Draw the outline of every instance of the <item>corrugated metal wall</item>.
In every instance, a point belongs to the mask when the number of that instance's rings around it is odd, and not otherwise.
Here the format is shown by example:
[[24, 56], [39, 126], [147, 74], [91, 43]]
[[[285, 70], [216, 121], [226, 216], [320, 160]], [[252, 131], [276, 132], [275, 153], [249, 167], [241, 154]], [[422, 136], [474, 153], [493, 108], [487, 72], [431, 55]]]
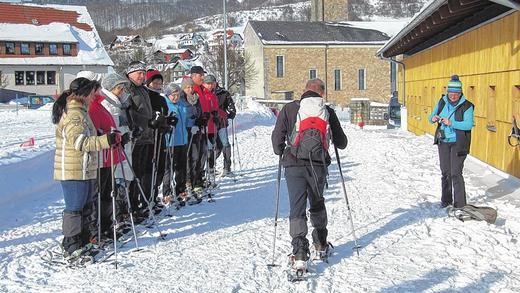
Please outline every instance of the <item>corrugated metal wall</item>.
[[[452, 74], [458, 74], [463, 84], [463, 91], [468, 100], [475, 104], [475, 127], [473, 131], [471, 154], [495, 167], [520, 178], [520, 147], [513, 148], [507, 144], [507, 137], [511, 130], [512, 114], [520, 118], [520, 13], [518, 11], [435, 47], [405, 58], [406, 70], [406, 105], [408, 109], [408, 129], [417, 134], [434, 133], [435, 126], [426, 121], [435, 104], [446, 90], [447, 82]], [[402, 93], [402, 82], [398, 91]]]

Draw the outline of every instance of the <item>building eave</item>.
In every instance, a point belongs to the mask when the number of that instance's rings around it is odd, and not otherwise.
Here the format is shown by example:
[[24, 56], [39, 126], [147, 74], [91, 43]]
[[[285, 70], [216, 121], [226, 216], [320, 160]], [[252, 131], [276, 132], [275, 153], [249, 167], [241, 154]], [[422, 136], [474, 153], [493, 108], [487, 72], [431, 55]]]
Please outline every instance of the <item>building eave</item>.
[[389, 40], [383, 47], [378, 50], [377, 55], [384, 57], [391, 57], [403, 54], [407, 55], [411, 55], [436, 45], [461, 33], [506, 13], [513, 9], [505, 5], [498, 4], [493, 1], [483, 0], [433, 0], [426, 5], [403, 29]]

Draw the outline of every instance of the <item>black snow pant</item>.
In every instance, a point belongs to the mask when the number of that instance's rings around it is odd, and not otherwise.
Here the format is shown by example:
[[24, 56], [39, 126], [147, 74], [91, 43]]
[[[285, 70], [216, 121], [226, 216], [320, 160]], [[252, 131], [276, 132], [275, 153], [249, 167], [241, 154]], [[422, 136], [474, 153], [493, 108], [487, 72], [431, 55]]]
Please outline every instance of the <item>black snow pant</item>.
[[172, 177], [175, 176], [175, 194], [177, 195], [186, 191], [186, 182], [187, 160], [187, 145], [182, 146], [176, 146], [173, 148], [168, 148], [172, 153], [170, 157], [168, 150], [167, 153], [166, 160], [165, 171], [163, 179], [163, 195], [172, 195], [171, 184]]
[[455, 143], [441, 143], [438, 146], [440, 166], [442, 175], [441, 179], [442, 187], [441, 203], [453, 204], [453, 207], [460, 208], [466, 205], [466, 199], [465, 184], [462, 173], [465, 159], [468, 155], [458, 156]]
[[[167, 154], [165, 144], [164, 134], [160, 134], [162, 137], [162, 139], [158, 139], [157, 144], [159, 143], [159, 140], [161, 140], [161, 143], [157, 149], [156, 159], [155, 180], [153, 188], [153, 194], [152, 199], [158, 202], [158, 191], [159, 187], [162, 183], [165, 172], [165, 166]], [[154, 147], [153, 145], [149, 148], [150, 168], [150, 184], [145, 186], [151, 191], [151, 182], [153, 169]]]
[[327, 244], [327, 216], [323, 194], [326, 178], [326, 171], [322, 165], [315, 165], [314, 167], [306, 166], [289, 167], [285, 169], [285, 176], [288, 190], [290, 206], [290, 235], [292, 239], [293, 253], [297, 259], [307, 260], [309, 252], [309, 244], [306, 236], [308, 232], [306, 212], [307, 200], [310, 206], [309, 210], [311, 223], [314, 228], [312, 233], [313, 243], [323, 245]]
[[207, 135], [206, 146], [206, 150], [204, 154], [205, 158], [205, 162], [207, 160], [210, 169], [213, 169], [215, 166], [215, 154], [214, 150], [215, 146], [215, 135], [213, 134], [209, 134]]
[[[148, 200], [150, 192], [152, 166], [151, 164], [152, 158], [149, 157], [149, 149], [153, 149], [153, 144], [144, 144], [142, 145], [135, 145], [132, 154], [132, 162], [135, 174], [137, 178], [139, 178], [145, 196]], [[130, 190], [130, 195], [131, 205], [134, 210], [141, 214], [146, 213], [147, 209], [146, 201], [141, 194], [138, 187], [136, 179], [131, 183]]]
[[190, 151], [190, 173], [189, 178], [190, 176], [192, 186], [198, 186], [202, 187], [203, 181], [203, 175], [205, 160], [205, 136], [200, 130], [197, 134], [193, 135], [192, 143]]
[[[113, 214], [111, 168], [109, 167], [100, 168], [100, 191], [101, 199], [100, 216], [101, 220], [99, 224], [101, 228], [101, 233], [107, 235], [111, 235], [113, 222], [112, 214]], [[115, 193], [114, 192], [115, 202], [116, 222], [120, 223], [124, 221], [124, 216], [127, 212], [127, 207], [126, 196], [124, 186], [119, 185], [116, 180]], [[95, 215], [97, 218], [97, 198], [94, 202]]]

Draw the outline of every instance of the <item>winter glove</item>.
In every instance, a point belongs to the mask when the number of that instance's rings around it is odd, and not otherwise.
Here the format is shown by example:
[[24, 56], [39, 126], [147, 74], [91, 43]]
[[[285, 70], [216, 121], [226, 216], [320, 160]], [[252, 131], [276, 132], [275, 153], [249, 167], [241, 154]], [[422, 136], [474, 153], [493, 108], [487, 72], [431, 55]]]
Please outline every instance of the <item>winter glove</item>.
[[234, 119], [236, 115], [236, 112], [234, 111], [230, 111], [228, 114], [228, 119]]
[[132, 138], [138, 139], [141, 135], [143, 133], [143, 129], [140, 127], [136, 126], [132, 131]]
[[167, 117], [166, 118], [166, 124], [173, 127], [176, 126], [177, 122], [178, 122], [178, 118], [175, 116], [169, 116]]
[[191, 134], [194, 135], [198, 133], [199, 132], [199, 128], [198, 126], [195, 126], [191, 127]]
[[130, 132], [129, 132], [125, 133], [125, 134], [121, 136], [121, 145], [124, 147], [131, 139], [131, 137]]
[[201, 114], [201, 115], [196, 121], [197, 126], [199, 126], [201, 128], [206, 127], [209, 119], [210, 114], [207, 112], [205, 112]]
[[108, 134], [107, 135], [108, 144], [111, 146], [114, 146], [120, 143], [121, 143], [121, 134], [118, 132], [114, 131]]
[[166, 118], [159, 112], [156, 112], [156, 114], [155, 118], [149, 121], [149, 127], [153, 129], [157, 129], [165, 125]]

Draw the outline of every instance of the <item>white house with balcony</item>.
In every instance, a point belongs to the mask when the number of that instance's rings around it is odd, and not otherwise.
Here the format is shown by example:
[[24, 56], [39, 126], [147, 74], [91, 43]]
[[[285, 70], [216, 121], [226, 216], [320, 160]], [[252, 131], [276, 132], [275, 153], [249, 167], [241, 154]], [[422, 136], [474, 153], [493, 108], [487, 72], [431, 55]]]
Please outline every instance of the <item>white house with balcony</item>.
[[114, 66], [104, 47], [86, 7], [80, 6], [52, 5], [27, 5], [7, 3], [0, 3], [0, 71], [5, 89], [12, 93], [14, 91], [42, 95], [55, 95], [66, 89], [79, 71], [87, 70], [106, 75], [109, 66]]

